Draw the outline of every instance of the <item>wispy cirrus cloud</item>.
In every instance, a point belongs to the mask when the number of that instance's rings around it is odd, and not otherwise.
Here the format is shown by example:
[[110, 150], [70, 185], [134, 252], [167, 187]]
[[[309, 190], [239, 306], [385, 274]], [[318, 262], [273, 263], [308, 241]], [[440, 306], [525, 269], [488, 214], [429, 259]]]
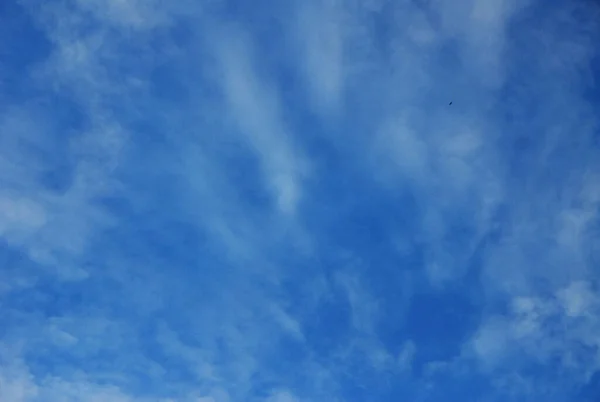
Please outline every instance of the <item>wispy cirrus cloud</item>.
[[62, 1], [40, 5], [24, 0], [3, 6], [1, 36], [20, 43], [0, 52], [0, 399], [15, 401], [78, 400], [228, 402], [232, 401], [475, 400], [583, 400], [593, 398], [599, 370], [597, 273], [598, 247], [598, 120], [593, 111], [598, 102], [592, 82], [597, 61], [598, 8], [592, 3], [491, 1], [376, 1], [359, 3], [315, 2], [280, 5], [263, 1], [249, 7], [239, 2]]
[[300, 64], [307, 84], [308, 95], [314, 104], [315, 110], [319, 113], [334, 113], [341, 108], [344, 97], [345, 69], [346, 65], [344, 61], [347, 49], [345, 49], [346, 21], [347, 16], [342, 5], [334, 2], [310, 2], [299, 5], [296, 20], [296, 32], [295, 37], [300, 54], [304, 62]]
[[252, 46], [247, 37], [233, 28], [228, 30], [219, 30], [212, 35], [217, 41], [216, 48], [217, 68], [222, 76], [222, 87], [225, 98], [230, 107], [231, 118], [238, 128], [240, 134], [256, 152], [277, 206], [284, 213], [290, 214], [294, 212], [301, 197], [301, 183], [308, 167], [297, 147], [292, 145], [292, 136], [283, 119], [280, 103], [274, 85], [268, 83], [264, 73], [260, 74], [253, 64]]

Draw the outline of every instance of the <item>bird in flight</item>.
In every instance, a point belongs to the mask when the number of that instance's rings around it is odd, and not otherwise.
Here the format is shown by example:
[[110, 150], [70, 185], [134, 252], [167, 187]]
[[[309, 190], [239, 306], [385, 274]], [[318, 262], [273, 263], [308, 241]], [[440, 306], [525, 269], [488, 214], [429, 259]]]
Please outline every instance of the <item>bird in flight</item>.
[[452, 100], [449, 104], [450, 105], [454, 104], [453, 103]]

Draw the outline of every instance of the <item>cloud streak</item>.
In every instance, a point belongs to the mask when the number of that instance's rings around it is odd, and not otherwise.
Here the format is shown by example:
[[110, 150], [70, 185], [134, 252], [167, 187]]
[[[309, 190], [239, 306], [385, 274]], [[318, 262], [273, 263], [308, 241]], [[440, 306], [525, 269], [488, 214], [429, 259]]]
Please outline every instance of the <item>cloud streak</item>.
[[[0, 55], [0, 399], [20, 402], [56, 400], [255, 402], [434, 400], [593, 400], [600, 375], [598, 245], [598, 97], [593, 85], [600, 29], [596, 4], [555, 1], [405, 1], [257, 3], [250, 7], [239, 2], [68, 1], [40, 6], [28, 1], [9, 2], [0, 33], [18, 42]], [[27, 58], [17, 49], [31, 49]]]

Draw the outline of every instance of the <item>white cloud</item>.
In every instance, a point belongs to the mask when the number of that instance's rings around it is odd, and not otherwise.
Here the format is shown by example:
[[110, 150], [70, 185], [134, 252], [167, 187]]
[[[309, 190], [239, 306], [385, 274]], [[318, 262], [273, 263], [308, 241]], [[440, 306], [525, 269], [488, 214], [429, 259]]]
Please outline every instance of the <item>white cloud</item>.
[[458, 3], [454, 3], [443, 0], [437, 0], [434, 4], [434, 9], [440, 10], [439, 12], [441, 27], [446, 35], [453, 36], [460, 40], [464, 52], [465, 68], [473, 74], [484, 83], [493, 87], [498, 87], [503, 83], [504, 77], [503, 55], [507, 30], [513, 16], [518, 10], [525, 7], [528, 2], [509, 0], [494, 1], [488, 0], [470, 0]]
[[476, 354], [486, 369], [493, 367], [507, 357], [507, 345], [509, 341], [504, 322], [498, 319], [493, 319], [485, 322], [479, 329], [472, 340], [472, 346]]
[[50, 376], [40, 378], [32, 375], [24, 365], [14, 361], [0, 369], [0, 397], [3, 401], [20, 402], [29, 402], [41, 400], [50, 400], [60, 402], [65, 402], [75, 400], [85, 402], [102, 402], [106, 401], [117, 402], [141, 402], [145, 399], [131, 397], [114, 386], [94, 384], [85, 380], [70, 381]]
[[598, 308], [600, 308], [600, 299], [591, 290], [588, 283], [582, 281], [578, 281], [572, 283], [567, 287], [558, 291], [558, 297], [568, 317], [580, 317], [585, 315], [590, 316], [598, 312]]
[[288, 391], [283, 390], [279, 390], [270, 395], [266, 402], [300, 402], [300, 400], [293, 395], [293, 394]]
[[397, 363], [399, 368], [401, 372], [406, 372], [410, 373], [412, 370], [413, 361], [416, 353], [416, 346], [413, 341], [407, 340], [403, 345], [398, 355], [397, 359]]
[[304, 337], [300, 323], [283, 310], [281, 306], [276, 305], [272, 305], [269, 310], [275, 322], [279, 324], [281, 328], [297, 340], [304, 341]]
[[21, 237], [21, 233], [31, 235], [31, 233], [44, 225], [47, 218], [44, 210], [42, 206], [35, 202], [27, 199], [12, 199], [4, 197], [0, 199], [0, 234], [4, 237], [17, 238]]
[[590, 375], [600, 368], [600, 340], [596, 335], [600, 327], [600, 303], [597, 297], [589, 291], [589, 284], [580, 281], [576, 281], [560, 289], [555, 295], [547, 297], [518, 297], [512, 300], [510, 313], [506, 316], [487, 317], [482, 324], [470, 343], [479, 363], [487, 370], [495, 371], [511, 367], [518, 370], [522, 362], [532, 361], [546, 365], [552, 360], [558, 361], [565, 373], [563, 377], [567, 381], [585, 382]]
[[[76, 4], [59, 3], [40, 7], [25, 2], [33, 19], [52, 44], [49, 58], [32, 67], [31, 85], [51, 99], [58, 94], [75, 103], [71, 113], [81, 111], [84, 115], [80, 125], [60, 127], [49, 100], [23, 103], [15, 102], [0, 112], [0, 131], [12, 133], [4, 138], [0, 152], [1, 178], [3, 187], [0, 197], [0, 234], [8, 243], [25, 251], [31, 259], [64, 279], [83, 280], [88, 274], [79, 261], [89, 246], [90, 239], [99, 231], [115, 223], [96, 203], [96, 198], [116, 193], [118, 186], [113, 174], [121, 162], [121, 150], [128, 140], [126, 131], [114, 116], [109, 96], [118, 85], [108, 78], [109, 62], [106, 55], [114, 53], [114, 37], [107, 37], [105, 27], [97, 26], [83, 34], [78, 30], [85, 25], [87, 13]], [[59, 189], [49, 188], [42, 178], [54, 170], [65, 180]], [[129, 90], [120, 87], [119, 92], [124, 95]]]
[[[303, 132], [293, 127], [276, 82], [263, 62], [258, 39], [228, 26], [197, 43], [198, 31], [168, 48], [184, 57], [173, 61], [163, 54], [162, 42], [188, 29], [175, 20], [191, 4], [186, 1], [171, 5], [139, 0], [79, 1], [29, 8], [52, 43], [51, 57], [36, 68], [32, 84], [39, 90], [69, 98], [86, 117], [74, 140], [58, 145], [73, 165], [68, 182], [59, 190], [46, 188], [39, 179], [50, 166], [37, 152], [53, 154], [63, 133], [51, 111], [30, 102], [1, 109], [0, 115], [0, 155], [0, 238], [59, 279], [55, 289], [34, 289], [14, 299], [31, 309], [56, 308], [55, 317], [43, 323], [38, 311], [17, 316], [27, 325], [14, 325], [0, 344], [9, 349], [18, 337], [26, 351], [8, 357], [15, 362], [49, 349], [84, 357], [101, 350], [130, 358], [119, 370], [137, 370], [136, 362], [156, 383], [174, 381], [174, 377], [192, 378], [189, 384], [166, 384], [171, 388], [188, 387], [172, 400], [219, 402], [251, 399], [253, 391], [267, 383], [280, 390], [263, 396], [269, 402], [299, 402], [289, 383], [305, 381], [314, 388], [298, 393], [310, 401], [313, 394], [336, 400], [340, 378], [353, 378], [355, 365], [378, 376], [394, 370], [413, 374], [419, 339], [404, 342], [397, 356], [392, 356], [377, 333], [388, 309], [386, 295], [371, 295], [367, 275], [395, 275], [374, 264], [361, 271], [343, 261], [333, 276], [334, 287], [324, 278], [309, 299], [311, 306], [290, 303], [286, 288], [317, 283], [315, 268], [299, 269], [295, 265], [321, 264], [319, 258], [294, 260], [299, 240], [288, 228], [306, 219], [324, 242], [314, 249], [328, 256], [339, 239], [332, 228], [355, 212], [342, 205], [324, 230], [303, 207], [310, 198]], [[283, 27], [296, 35], [300, 65], [312, 104], [322, 118], [343, 117], [344, 130], [328, 132], [344, 162], [365, 170], [363, 180], [377, 179], [395, 200], [397, 193], [415, 195], [415, 230], [403, 230], [403, 261], [422, 251], [414, 277], [425, 276], [409, 285], [438, 290], [455, 283], [480, 262], [482, 322], [466, 346], [462, 359], [473, 359], [488, 372], [519, 370], [519, 362], [560, 361], [570, 378], [587, 379], [600, 365], [600, 302], [595, 293], [590, 256], [599, 251], [595, 231], [600, 193], [592, 156], [580, 149], [576, 156], [585, 169], [565, 163], [563, 135], [585, 141], [594, 125], [574, 112], [585, 106], [573, 88], [559, 88], [569, 113], [557, 113], [553, 101], [538, 102], [536, 111], [521, 120], [535, 121], [530, 131], [547, 135], [543, 150], [514, 172], [501, 146], [506, 134], [497, 129], [493, 89], [498, 89], [507, 77], [505, 54], [509, 22], [522, 3], [511, 1], [428, 2], [438, 9], [376, 0], [360, 4], [302, 4], [296, 25]], [[0, 364], [0, 399], [19, 402], [39, 400], [142, 401], [123, 387], [103, 383], [127, 383], [136, 373], [107, 373], [102, 382], [81, 363], [79, 374], [67, 365], [45, 376], [33, 376], [33, 366]], [[316, 330], [327, 331], [338, 323], [303, 321], [335, 296], [322, 294], [341, 289], [348, 303], [352, 327], [324, 364], [312, 349]], [[248, 151], [260, 169], [260, 181], [273, 205], [255, 207], [246, 203], [245, 192], [229, 174], [229, 149]], [[159, 66], [182, 76], [160, 84], [180, 83], [193, 94], [179, 102], [153, 98], [147, 76]], [[575, 69], [590, 52], [561, 39], [560, 55], [545, 49], [534, 59], [549, 62], [540, 72]], [[147, 158], [125, 160], [137, 151], [128, 130], [140, 119], [165, 135]], [[146, 181], [170, 189], [155, 205], [145, 198], [156, 189], [135, 195], [137, 184], [120, 177], [122, 164], [148, 163], [131, 175], [156, 174]], [[297, 370], [268, 370], [281, 343], [291, 342], [302, 352]], [[97, 301], [81, 306], [64, 281], [86, 279], [103, 290]], [[145, 223], [109, 215], [98, 199], [118, 195]], [[31, 287], [37, 275], [2, 273], [2, 296], [19, 287]], [[224, 101], [200, 98], [214, 89], [207, 78], [216, 68]], [[520, 91], [555, 94], [558, 87], [535, 79]], [[189, 226], [191, 233], [170, 243], [171, 221]], [[190, 13], [185, 23], [215, 27], [221, 23]], [[375, 32], [370, 19], [384, 12], [389, 32]], [[431, 362], [425, 366], [437, 375], [451, 366], [450, 362]], [[545, 183], [553, 175], [564, 184], [564, 193]], [[449, 109], [446, 98], [455, 92], [460, 99]], [[493, 218], [501, 206], [507, 210], [505, 220]], [[507, 303], [507, 315], [489, 312]], [[135, 141], [155, 141], [143, 131]], [[458, 58], [445, 66], [446, 51]], [[115, 229], [108, 241], [102, 235], [106, 228]], [[530, 381], [516, 373], [513, 383]], [[461, 244], [461, 229], [469, 232]], [[211, 55], [218, 61], [207, 67]], [[145, 102], [157, 102], [146, 110]]]
[[300, 65], [306, 81], [310, 97], [317, 112], [325, 115], [338, 112], [342, 104], [345, 77], [344, 66], [344, 29], [346, 25], [344, 20], [343, 9], [336, 2], [325, 1], [318, 5], [311, 2], [302, 3], [297, 14], [296, 29], [296, 41], [300, 51], [297, 53], [301, 56]]
[[214, 389], [210, 392], [211, 396], [208, 396], [200, 397], [194, 400], [196, 402], [228, 402], [231, 400], [228, 394], [225, 390], [219, 388], [215, 388], [217, 389]]
[[159, 2], [155, 0], [111, 0], [107, 1], [91, 0], [77, 0], [78, 5], [81, 9], [89, 11], [95, 15], [101, 21], [121, 27], [130, 27], [136, 29], [146, 29], [165, 24], [169, 21], [170, 14], [165, 13], [165, 8], [160, 6]]
[[[41, 131], [14, 133], [19, 141], [14, 144], [9, 144], [0, 151], [7, 166], [2, 175], [5, 185], [0, 196], [0, 235], [12, 245], [25, 249], [32, 259], [44, 265], [52, 265], [63, 266], [56, 273], [65, 277], [80, 278], [85, 275], [82, 270], [65, 261], [59, 264], [57, 258], [77, 259], [83, 252], [96, 228], [110, 226], [111, 220], [93, 205], [93, 198], [115, 190], [114, 182], [111, 178], [112, 171], [118, 162], [118, 150], [110, 138], [114, 136], [107, 127], [98, 126], [95, 131], [81, 138], [94, 139], [69, 155], [77, 162], [69, 188], [63, 194], [57, 194], [39, 182], [40, 173], [54, 166], [45, 166], [36, 160], [36, 155], [20, 144], [40, 147], [42, 152], [50, 152], [51, 147], [43, 136], [53, 136], [52, 130], [40, 127]], [[26, 108], [13, 116], [5, 116], [6, 119], [24, 119], [12, 124], [29, 126], [27, 119], [32, 117]], [[31, 162], [19, 163], [18, 159]]]
[[267, 184], [273, 195], [275, 203], [282, 213], [293, 215], [302, 196], [302, 181], [307, 173], [306, 162], [293, 144], [289, 130], [282, 119], [280, 102], [274, 87], [258, 71], [254, 65], [254, 58], [252, 46], [248, 38], [237, 32], [219, 31], [215, 35], [218, 39], [215, 45], [216, 54], [220, 68], [223, 72], [222, 83], [225, 96], [231, 109], [231, 115], [242, 136], [254, 149], [259, 159]]
[[16, 365], [14, 361], [10, 365], [5, 364], [0, 372], [0, 399], [13, 402], [27, 402], [38, 396], [39, 392], [37, 386], [35, 385], [33, 376]]
[[[363, 334], [372, 334], [375, 325], [380, 317], [380, 313], [378, 303], [376, 299], [366, 291], [365, 287], [361, 283], [361, 278], [355, 274], [340, 271], [336, 273], [335, 278], [336, 285], [340, 286], [344, 291], [351, 309], [353, 328]], [[350, 261], [349, 265], [354, 264]]]
[[[404, 108], [400, 105], [388, 115], [378, 127], [378, 131], [371, 146], [370, 166], [379, 180], [392, 192], [412, 192], [419, 198], [420, 224], [413, 235], [414, 242], [427, 245], [425, 271], [432, 284], [442, 287], [462, 277], [468, 269], [468, 264], [485, 234], [489, 231], [495, 210], [503, 202], [505, 189], [497, 152], [492, 145], [495, 136], [487, 133], [489, 124], [478, 117], [459, 111], [454, 113], [437, 106], [427, 115], [412, 108]], [[464, 243], [459, 243], [459, 247], [450, 247], [456, 235], [450, 233], [458, 226], [469, 231]], [[401, 90], [410, 92], [414, 89], [409, 83]], [[467, 212], [468, 218], [457, 221], [459, 215]], [[451, 108], [444, 102], [443, 107], [447, 109]]]

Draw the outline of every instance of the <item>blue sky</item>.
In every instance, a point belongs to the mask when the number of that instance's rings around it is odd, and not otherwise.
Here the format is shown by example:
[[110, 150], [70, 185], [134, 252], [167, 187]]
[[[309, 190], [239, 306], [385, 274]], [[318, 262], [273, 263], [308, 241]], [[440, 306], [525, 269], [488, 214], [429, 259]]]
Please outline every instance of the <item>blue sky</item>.
[[218, 0], [9, 0], [0, 2], [0, 400], [10, 402], [295, 402], [412, 401], [416, 402], [597, 401], [600, 394], [600, 72], [600, 6], [594, 1], [488, 0], [236, 1]]

